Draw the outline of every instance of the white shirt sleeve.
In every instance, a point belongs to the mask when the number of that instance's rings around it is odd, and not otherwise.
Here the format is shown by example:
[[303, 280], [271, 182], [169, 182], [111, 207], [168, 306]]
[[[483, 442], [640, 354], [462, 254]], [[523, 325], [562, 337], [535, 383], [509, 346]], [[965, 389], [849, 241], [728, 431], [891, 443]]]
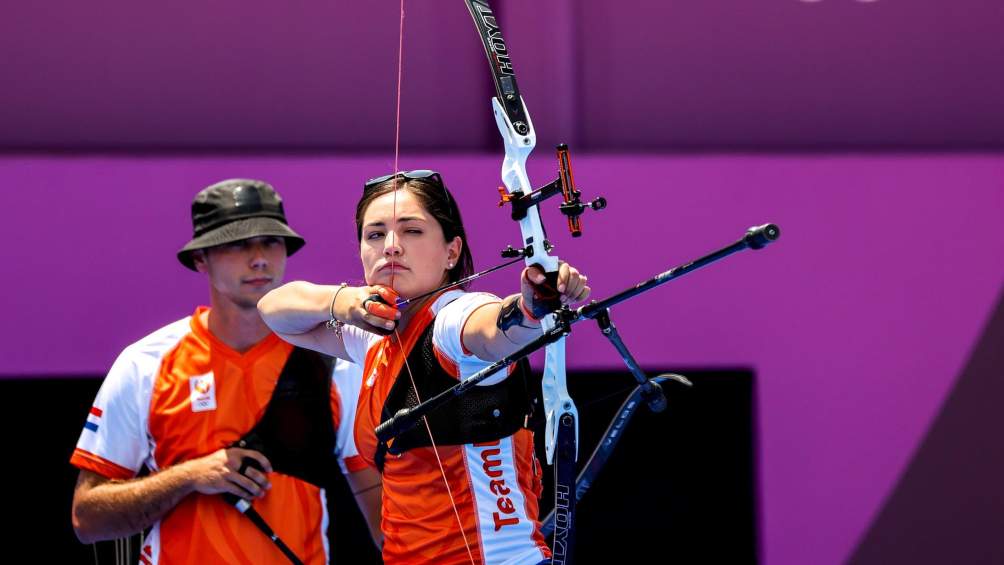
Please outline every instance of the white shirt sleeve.
[[[462, 335], [465, 324], [474, 311], [488, 304], [500, 302], [500, 298], [490, 293], [474, 292], [463, 293], [458, 297], [452, 297], [453, 293], [444, 294], [438, 301], [451, 300], [439, 309], [434, 322], [433, 346], [456, 365], [459, 373], [459, 378], [463, 380], [491, 364], [477, 357], [465, 349], [462, 342]], [[507, 370], [503, 369], [478, 384], [483, 386], [492, 385], [504, 379], [507, 375]]]
[[332, 376], [332, 386], [336, 386], [340, 402], [340, 412], [339, 423], [336, 435], [335, 453], [343, 474], [356, 470], [360, 464], [364, 464], [359, 456], [354, 439], [355, 418], [362, 381], [362, 367], [357, 364], [336, 358]]
[[85, 453], [75, 457], [75, 463], [84, 462], [86, 468], [104, 475], [115, 475], [109, 478], [128, 478], [122, 476], [128, 471], [134, 476], [151, 457], [151, 446], [147, 434], [148, 411], [152, 386], [152, 376], [159, 364], [130, 347], [123, 351], [112, 366], [99, 391], [85, 423], [76, 447]]
[[365, 362], [367, 352], [370, 346], [381, 338], [381, 336], [350, 325], [345, 325], [342, 329], [343, 342], [346, 352], [351, 359], [349, 360], [361, 367]]

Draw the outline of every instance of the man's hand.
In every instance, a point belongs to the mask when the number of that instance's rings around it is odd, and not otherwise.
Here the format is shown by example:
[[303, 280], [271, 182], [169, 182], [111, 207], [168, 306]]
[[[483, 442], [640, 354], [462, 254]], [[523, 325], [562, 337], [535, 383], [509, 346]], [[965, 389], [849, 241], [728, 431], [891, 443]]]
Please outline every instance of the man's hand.
[[[227, 492], [246, 499], [261, 498], [272, 485], [265, 474], [272, 472], [271, 464], [265, 456], [257, 451], [233, 447], [219, 450], [209, 455], [183, 463], [191, 477], [193, 489], [201, 494], [217, 494]], [[242, 475], [240, 471], [245, 457], [253, 460], [263, 471], [258, 470], [254, 465], [246, 465]]]
[[[74, 529], [80, 541], [87, 543], [116, 538], [140, 532], [151, 526], [179, 504], [183, 498], [193, 492], [208, 494], [228, 493], [247, 499], [263, 496], [270, 486], [266, 473], [273, 471], [270, 462], [260, 452], [238, 448], [219, 449], [206, 456], [174, 465], [145, 477], [126, 480], [113, 480], [89, 470], [81, 470], [74, 493], [72, 515]], [[263, 471], [248, 466], [242, 475], [239, 471], [245, 458], [255, 461]]]

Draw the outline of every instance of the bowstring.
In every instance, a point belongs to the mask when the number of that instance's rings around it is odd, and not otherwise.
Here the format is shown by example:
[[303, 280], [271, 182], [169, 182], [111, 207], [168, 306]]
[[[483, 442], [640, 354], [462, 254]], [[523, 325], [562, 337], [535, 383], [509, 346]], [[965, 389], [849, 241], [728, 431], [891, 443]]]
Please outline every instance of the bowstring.
[[[403, 54], [405, 7], [405, 0], [400, 1], [400, 19], [396, 98], [395, 136], [394, 159], [394, 187], [392, 205], [392, 225], [388, 232], [392, 232], [397, 229], [396, 217], [397, 194], [405, 178], [396, 176], [399, 170], [402, 83], [403, 69]], [[430, 426], [427, 418], [423, 416], [422, 420], [428, 434], [433, 452], [460, 531], [471, 563], [475, 565], [475, 559], [451, 488]], [[404, 350], [404, 344], [399, 331], [395, 327], [394, 336], [398, 342], [404, 361], [405, 368], [418, 403], [422, 402], [414, 377], [407, 359], [408, 355]], [[390, 285], [393, 290], [396, 271], [393, 266], [395, 259], [391, 258], [391, 278]], [[396, 240], [394, 244], [401, 245]]]

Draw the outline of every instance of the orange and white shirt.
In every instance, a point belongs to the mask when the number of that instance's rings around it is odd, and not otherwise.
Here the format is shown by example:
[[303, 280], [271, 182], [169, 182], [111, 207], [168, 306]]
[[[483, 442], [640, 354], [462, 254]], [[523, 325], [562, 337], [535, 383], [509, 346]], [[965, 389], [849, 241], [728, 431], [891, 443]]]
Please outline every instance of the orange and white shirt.
[[[207, 308], [201, 307], [191, 316], [170, 324], [127, 347], [115, 361], [99, 391], [71, 459], [71, 464], [115, 480], [134, 478], [144, 465], [153, 472], [227, 447], [247, 433], [263, 415], [283, 367], [294, 347], [271, 334], [243, 354], [233, 350], [210, 333], [202, 321]], [[139, 562], [144, 564], [231, 563], [236, 564], [289, 563], [276, 546], [247, 519], [218, 495], [191, 494], [155, 524], [143, 544]], [[279, 473], [270, 474], [272, 489], [253, 505], [274, 530], [306, 564], [328, 563], [326, 530], [328, 520], [323, 489]], [[336, 448], [344, 471], [364, 465], [357, 456], [351, 434], [339, 430]], [[342, 362], [333, 376], [348, 383], [361, 379], [358, 367]], [[336, 385], [331, 390], [333, 425], [338, 426], [344, 403]], [[346, 398], [352, 411], [355, 405], [355, 395]]]
[[[388, 454], [384, 466], [381, 528], [384, 534], [383, 558], [385, 563], [485, 564], [538, 563], [551, 555], [539, 528], [538, 503], [541, 491], [540, 468], [533, 451], [533, 432], [523, 429], [512, 435], [492, 442], [437, 447], [449, 487], [448, 491], [433, 447], [414, 448], [397, 457]], [[344, 334], [347, 353], [357, 364], [365, 364], [355, 423], [355, 441], [361, 457], [373, 466], [377, 443], [374, 430], [380, 422], [384, 403], [396, 378], [408, 378], [402, 367], [406, 356], [430, 323], [434, 323], [432, 346], [443, 369], [462, 380], [490, 364], [468, 352], [461, 341], [464, 324], [476, 309], [499, 301], [499, 297], [484, 293], [467, 293], [458, 290], [444, 293], [414, 316], [398, 341], [397, 336], [379, 337], [348, 326]], [[505, 370], [489, 378], [482, 384], [492, 384], [506, 377]], [[461, 531], [453, 505], [454, 501], [463, 526]]]

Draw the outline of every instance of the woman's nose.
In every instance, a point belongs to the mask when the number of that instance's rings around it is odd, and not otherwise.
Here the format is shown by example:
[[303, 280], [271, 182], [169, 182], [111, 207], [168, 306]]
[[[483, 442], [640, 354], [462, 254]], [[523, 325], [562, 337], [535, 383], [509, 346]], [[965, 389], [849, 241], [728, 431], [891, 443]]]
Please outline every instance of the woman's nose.
[[386, 234], [384, 253], [387, 256], [396, 256], [401, 254], [402, 250], [399, 245], [399, 241], [395, 233], [391, 231]]

